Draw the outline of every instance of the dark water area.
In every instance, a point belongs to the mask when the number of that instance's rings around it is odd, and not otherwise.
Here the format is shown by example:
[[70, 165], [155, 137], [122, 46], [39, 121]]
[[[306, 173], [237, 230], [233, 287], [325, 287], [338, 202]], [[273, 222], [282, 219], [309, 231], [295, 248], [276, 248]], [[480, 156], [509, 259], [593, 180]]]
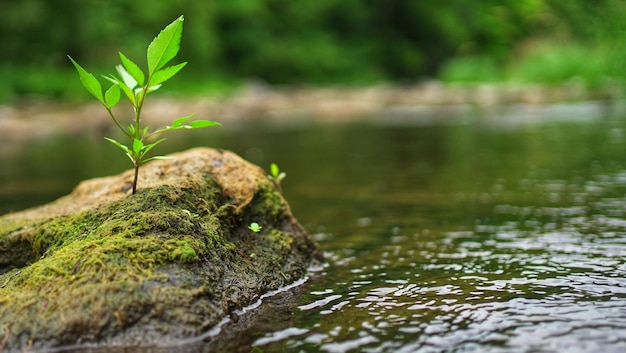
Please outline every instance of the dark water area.
[[[197, 342], [173, 347], [122, 350], [128, 352], [620, 352], [626, 351], [626, 115], [600, 111], [584, 111], [568, 116], [547, 114], [539, 119], [532, 110], [522, 109], [506, 116], [462, 116], [439, 123], [404, 114], [400, 119], [382, 119], [343, 125], [296, 125], [283, 129], [259, 125], [236, 131], [211, 131], [168, 140], [160, 151], [165, 153], [195, 146], [209, 146], [230, 149], [266, 168], [274, 161], [288, 174], [282, 185], [296, 218], [312, 233], [327, 255], [328, 264], [313, 270], [305, 283], [264, 299], [230, 319]], [[99, 139], [60, 138], [36, 143], [17, 155], [0, 155], [0, 213], [46, 202], [66, 193], [81, 179], [117, 173], [129, 166], [113, 146]]]

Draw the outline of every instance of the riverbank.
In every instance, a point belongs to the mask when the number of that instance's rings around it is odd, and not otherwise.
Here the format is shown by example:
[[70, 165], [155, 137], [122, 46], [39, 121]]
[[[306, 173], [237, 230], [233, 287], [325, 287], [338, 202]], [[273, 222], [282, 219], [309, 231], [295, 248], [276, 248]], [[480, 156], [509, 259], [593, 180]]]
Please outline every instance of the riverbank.
[[[500, 107], [513, 105], [540, 106], [558, 103], [590, 101], [612, 102], [624, 96], [623, 87], [617, 84], [596, 90], [591, 90], [575, 82], [558, 85], [518, 84], [445, 84], [433, 81], [409, 86], [389, 85], [380, 85], [365, 87], [276, 87], [257, 82], [250, 82], [228, 97], [203, 96], [183, 97], [161, 96], [147, 103], [143, 112], [148, 124], [154, 126], [166, 125], [176, 118], [196, 112], [199, 118], [205, 118], [221, 121], [225, 129], [235, 129], [252, 121], [261, 121], [265, 124], [291, 124], [297, 122], [318, 122], [331, 123], [352, 121], [377, 116], [386, 116], [390, 113], [418, 111], [433, 117], [454, 114], [471, 110], [494, 110]], [[0, 147], [17, 146], [35, 139], [40, 139], [60, 134], [102, 136], [112, 127], [109, 116], [98, 103], [74, 104], [45, 101], [25, 101], [17, 104], [0, 106]]]

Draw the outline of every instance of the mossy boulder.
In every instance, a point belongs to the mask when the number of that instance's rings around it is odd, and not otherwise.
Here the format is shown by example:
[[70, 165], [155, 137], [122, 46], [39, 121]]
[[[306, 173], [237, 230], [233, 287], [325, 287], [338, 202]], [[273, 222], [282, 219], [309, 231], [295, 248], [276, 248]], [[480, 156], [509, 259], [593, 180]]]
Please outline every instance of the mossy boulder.
[[[289, 284], [305, 276], [308, 266], [320, 256], [319, 248], [292, 215], [287, 203], [259, 167], [246, 162], [232, 152], [202, 148], [172, 155], [173, 159], [154, 161], [141, 168], [137, 194], [130, 195], [131, 170], [116, 176], [85, 181], [70, 194], [48, 205], [0, 217], [0, 352], [20, 352], [26, 349], [39, 350], [61, 346], [86, 344], [126, 346], [162, 344], [198, 336], [217, 324], [233, 310], [252, 304], [264, 293]], [[263, 226], [261, 233], [253, 233], [247, 227], [253, 221]]]

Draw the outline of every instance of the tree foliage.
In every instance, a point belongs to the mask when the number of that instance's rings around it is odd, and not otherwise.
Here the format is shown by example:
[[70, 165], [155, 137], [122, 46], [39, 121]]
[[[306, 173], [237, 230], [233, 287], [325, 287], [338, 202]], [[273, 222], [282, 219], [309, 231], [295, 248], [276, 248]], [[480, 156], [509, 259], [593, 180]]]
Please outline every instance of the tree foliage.
[[590, 16], [611, 13], [614, 19], [616, 14], [610, 10], [619, 0], [584, 1], [528, 0], [459, 0], [437, 1], [375, 0], [270, 0], [260, 1], [238, 0], [220, 1], [158, 0], [22, 0], [4, 3], [0, 16], [0, 33], [3, 39], [0, 57], [4, 65], [66, 66], [65, 54], [69, 53], [79, 61], [98, 66], [108, 65], [118, 59], [110, 54], [122, 50], [132, 57], [139, 56], [146, 40], [168, 19], [183, 14], [187, 17], [186, 43], [181, 54], [203, 72], [214, 72], [233, 77], [255, 77], [278, 83], [358, 81], [377, 80], [414, 80], [437, 73], [449, 58], [460, 55], [476, 55], [489, 57], [496, 61], [505, 59], [519, 41], [545, 29], [546, 21], [565, 22], [573, 35], [588, 35], [589, 28], [584, 26]]

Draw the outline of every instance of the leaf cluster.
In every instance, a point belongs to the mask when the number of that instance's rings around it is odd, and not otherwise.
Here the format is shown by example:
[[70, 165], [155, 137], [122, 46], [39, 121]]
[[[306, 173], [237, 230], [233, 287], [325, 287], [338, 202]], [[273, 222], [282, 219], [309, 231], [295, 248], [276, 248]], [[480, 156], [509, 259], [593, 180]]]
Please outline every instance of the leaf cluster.
[[282, 191], [281, 182], [286, 176], [286, 172], [281, 172], [277, 164], [275, 163], [271, 163], [270, 168], [270, 175], [266, 175], [268, 179], [273, 182], [273, 183], [282, 195]]
[[248, 229], [255, 233], [259, 233], [263, 227], [260, 225], [256, 222], [251, 222], [248, 227]]
[[[156, 146], [165, 140], [164, 138], [149, 142], [153, 136], [169, 131], [204, 128], [221, 125], [217, 122], [208, 120], [198, 120], [190, 121], [196, 114], [175, 119], [171, 125], [161, 127], [151, 131], [149, 127], [141, 127], [141, 113], [144, 102], [148, 94], [159, 89], [163, 83], [175, 76], [182, 68], [186, 66], [187, 62], [166, 66], [179, 52], [182, 35], [184, 17], [180, 16], [161, 31], [147, 47], [147, 72], [143, 71], [136, 63], [120, 52], [121, 64], [116, 66], [117, 75], [113, 74], [102, 76], [112, 84], [104, 93], [102, 86], [98, 79], [77, 63], [72, 57], [68, 56], [78, 72], [81, 81], [86, 90], [98, 100], [105, 108], [116, 125], [130, 141], [128, 145], [108, 137], [104, 138], [120, 148], [133, 163], [137, 176], [138, 168], [150, 160], [167, 158], [163, 156], [147, 157], [148, 153]], [[135, 118], [133, 123], [124, 128], [111, 109], [120, 102], [122, 92], [134, 108]], [[133, 186], [133, 194], [136, 188], [136, 176]]]

